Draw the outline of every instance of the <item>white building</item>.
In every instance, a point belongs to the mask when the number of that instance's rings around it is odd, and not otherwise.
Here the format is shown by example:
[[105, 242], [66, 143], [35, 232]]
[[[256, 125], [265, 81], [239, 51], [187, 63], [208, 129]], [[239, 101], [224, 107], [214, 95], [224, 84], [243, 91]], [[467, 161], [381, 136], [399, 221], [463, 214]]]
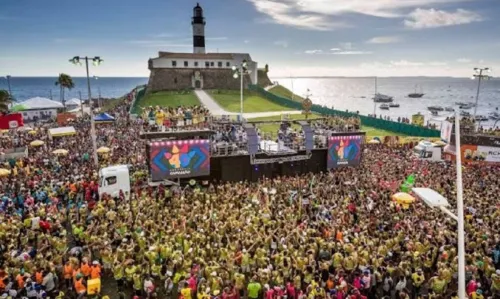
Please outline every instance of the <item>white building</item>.
[[62, 103], [45, 98], [39, 97], [34, 97], [18, 104], [20, 104], [28, 108], [22, 111], [24, 122], [31, 122], [43, 120], [54, 119], [57, 117], [57, 113], [58, 109], [62, 109], [63, 107]]

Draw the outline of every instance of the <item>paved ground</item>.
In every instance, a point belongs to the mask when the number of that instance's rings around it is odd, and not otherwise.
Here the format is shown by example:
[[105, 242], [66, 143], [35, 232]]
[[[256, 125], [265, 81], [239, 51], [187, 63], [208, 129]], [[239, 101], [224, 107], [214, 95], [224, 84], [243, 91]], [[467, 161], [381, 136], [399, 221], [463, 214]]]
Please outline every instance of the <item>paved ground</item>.
[[[216, 103], [213, 99], [207, 92], [203, 90], [198, 89], [195, 90], [195, 94], [203, 105], [209, 110], [212, 115], [239, 115], [239, 113], [231, 112], [225, 110]], [[272, 112], [268, 112], [248, 113], [244, 113], [243, 116], [245, 118], [253, 118], [264, 117], [275, 116], [283, 114], [301, 114], [301, 111], [276, 111]]]

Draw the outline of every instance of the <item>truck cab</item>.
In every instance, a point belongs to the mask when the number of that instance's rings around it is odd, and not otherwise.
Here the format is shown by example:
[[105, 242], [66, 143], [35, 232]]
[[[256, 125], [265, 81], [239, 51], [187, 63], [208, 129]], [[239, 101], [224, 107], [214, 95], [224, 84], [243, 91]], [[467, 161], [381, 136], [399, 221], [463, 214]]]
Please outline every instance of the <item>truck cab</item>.
[[440, 147], [436, 144], [429, 141], [420, 141], [417, 146], [415, 146], [413, 150], [416, 155], [421, 159], [426, 160], [437, 161], [441, 161], [442, 159], [441, 157], [442, 151], [441, 147]]
[[129, 199], [131, 189], [130, 184], [130, 173], [128, 165], [117, 165], [100, 169], [99, 174], [99, 197], [106, 193], [107, 194], [114, 198], [119, 197], [120, 189], [124, 194], [126, 199]]

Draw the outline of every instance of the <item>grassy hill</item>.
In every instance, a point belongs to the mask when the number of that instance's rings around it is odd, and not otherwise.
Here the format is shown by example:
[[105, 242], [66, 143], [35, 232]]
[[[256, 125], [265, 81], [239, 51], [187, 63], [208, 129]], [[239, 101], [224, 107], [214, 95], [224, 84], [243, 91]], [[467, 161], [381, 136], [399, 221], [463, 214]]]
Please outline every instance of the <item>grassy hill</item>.
[[291, 91], [285, 87], [280, 85], [277, 85], [270, 89], [269, 92], [279, 96], [293, 100], [299, 102], [301, 102], [305, 99], [295, 94]]
[[138, 114], [141, 110], [140, 108], [152, 106], [169, 107], [177, 107], [181, 105], [188, 106], [200, 105], [200, 103], [193, 91], [189, 90], [190, 91], [163, 91], [152, 93], [145, 95], [143, 99], [138, 102], [135, 109]]
[[[281, 111], [286, 111], [291, 109], [283, 107], [268, 100], [264, 98], [257, 93], [248, 90], [244, 90], [243, 111], [246, 113], [258, 112]], [[240, 91], [226, 90], [213, 90], [208, 92], [216, 102], [224, 109], [230, 112], [240, 112]]]

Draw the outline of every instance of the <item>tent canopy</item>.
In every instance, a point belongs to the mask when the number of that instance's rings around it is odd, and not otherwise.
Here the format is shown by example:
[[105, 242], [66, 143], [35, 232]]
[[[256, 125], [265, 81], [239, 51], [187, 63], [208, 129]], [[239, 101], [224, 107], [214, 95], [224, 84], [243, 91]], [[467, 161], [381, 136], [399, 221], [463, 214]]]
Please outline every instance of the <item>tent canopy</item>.
[[69, 106], [80, 106], [81, 102], [80, 99], [74, 98], [71, 99], [67, 101], [66, 100], [66, 105]]
[[33, 98], [32, 98], [18, 104], [25, 106], [28, 109], [52, 109], [63, 108], [63, 104], [59, 102], [51, 100], [47, 98], [37, 97]]
[[63, 127], [53, 128], [49, 129], [49, 135], [53, 137], [57, 137], [75, 135], [76, 133], [75, 129], [73, 126], [69, 126], [67, 127]]
[[112, 122], [116, 119], [110, 115], [106, 113], [102, 113], [98, 115], [97, 114], [94, 118], [94, 121], [99, 122]]

